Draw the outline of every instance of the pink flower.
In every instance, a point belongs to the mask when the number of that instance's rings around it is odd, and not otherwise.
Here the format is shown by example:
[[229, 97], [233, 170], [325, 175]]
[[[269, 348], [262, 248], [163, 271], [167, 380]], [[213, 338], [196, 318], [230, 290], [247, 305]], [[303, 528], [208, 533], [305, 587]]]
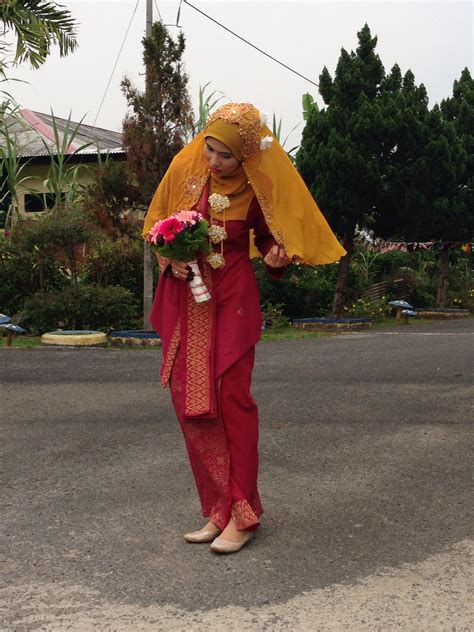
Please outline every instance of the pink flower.
[[146, 235], [146, 240], [155, 245], [163, 239], [166, 242], [172, 242], [178, 234], [179, 234], [189, 226], [193, 226], [202, 219], [202, 215], [195, 211], [183, 210], [167, 218], [156, 222]]
[[159, 234], [163, 236], [165, 242], [169, 242], [173, 241], [178, 234], [181, 233], [184, 227], [184, 224], [173, 216], [166, 219], [161, 222], [159, 228]]
[[159, 221], [154, 224], [154, 225], [149, 231], [146, 236], [146, 240], [151, 243], [156, 244], [157, 239], [160, 235], [160, 226], [161, 222]]
[[201, 215], [194, 211], [188, 211], [184, 210], [175, 214], [173, 217], [182, 222], [186, 222], [192, 225], [201, 219]]

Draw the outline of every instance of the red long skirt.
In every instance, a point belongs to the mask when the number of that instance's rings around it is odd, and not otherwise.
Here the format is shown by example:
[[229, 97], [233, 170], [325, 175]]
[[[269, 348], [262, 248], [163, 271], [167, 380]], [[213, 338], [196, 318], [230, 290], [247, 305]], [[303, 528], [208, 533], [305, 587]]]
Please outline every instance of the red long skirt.
[[258, 462], [258, 410], [250, 392], [252, 370], [254, 362], [255, 348], [253, 347], [221, 375], [216, 386], [219, 414], [216, 419], [196, 419], [184, 418], [183, 401], [185, 368], [184, 363], [184, 353], [178, 352], [174, 363], [170, 381], [171, 396], [182, 430], [201, 503], [203, 515], [223, 530], [232, 516], [238, 529], [255, 530], [259, 524], [259, 517], [263, 512], [257, 488]]

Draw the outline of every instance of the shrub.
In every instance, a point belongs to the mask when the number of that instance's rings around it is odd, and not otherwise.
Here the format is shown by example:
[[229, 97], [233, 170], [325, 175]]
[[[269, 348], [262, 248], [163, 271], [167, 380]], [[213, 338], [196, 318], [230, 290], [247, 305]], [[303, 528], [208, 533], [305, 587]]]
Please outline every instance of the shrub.
[[465, 309], [467, 309], [474, 313], [474, 288], [458, 294], [450, 295], [450, 307]]
[[275, 305], [267, 301], [262, 306], [262, 319], [264, 327], [271, 327], [275, 329], [283, 328], [289, 326], [289, 319], [285, 316], [283, 311], [284, 307], [282, 304]]
[[[87, 260], [81, 275], [84, 284], [95, 284], [104, 286], [113, 285], [118, 285], [131, 291], [140, 302], [143, 296], [143, 239], [129, 239], [125, 237], [114, 241], [107, 238], [102, 238], [88, 251]], [[154, 256], [151, 262], [155, 263]]]
[[91, 285], [86, 285], [75, 288], [69, 286], [60, 293], [35, 294], [29, 303], [24, 322], [26, 327], [34, 334], [39, 334], [59, 328], [66, 329], [95, 329], [108, 332], [112, 329], [129, 328], [136, 328], [139, 324], [140, 307], [138, 302], [130, 291], [119, 286], [102, 287]]
[[448, 296], [450, 306], [460, 308], [468, 309], [474, 312], [474, 269], [473, 271], [474, 258], [464, 255], [458, 255], [457, 261], [454, 261], [450, 268], [449, 277], [449, 287]]
[[58, 291], [66, 284], [67, 280], [61, 270], [49, 256], [44, 256], [35, 248], [28, 250], [23, 248], [21, 244], [18, 244], [14, 236], [8, 236], [0, 235], [0, 311], [12, 315], [22, 311], [28, 300], [40, 287], [42, 278], [45, 291]]
[[388, 277], [389, 278], [397, 277], [401, 268], [411, 265], [413, 256], [412, 254], [405, 251], [397, 250], [393, 250], [384, 253], [380, 253], [377, 261], [378, 265], [378, 272], [376, 281], [378, 280], [382, 280]]
[[[338, 271], [338, 264], [312, 267], [303, 265], [299, 266], [292, 265], [287, 268], [282, 279], [278, 281], [271, 280], [262, 260], [253, 260], [262, 304], [280, 305], [285, 316], [290, 319], [317, 316], [325, 316], [330, 314]], [[360, 280], [354, 270], [349, 271], [349, 285], [347, 294], [349, 301], [359, 293]]]
[[385, 295], [378, 299], [373, 299], [369, 297], [359, 298], [344, 308], [346, 317], [351, 318], [369, 317], [375, 321], [379, 321], [390, 315], [392, 308], [388, 303], [388, 299]]

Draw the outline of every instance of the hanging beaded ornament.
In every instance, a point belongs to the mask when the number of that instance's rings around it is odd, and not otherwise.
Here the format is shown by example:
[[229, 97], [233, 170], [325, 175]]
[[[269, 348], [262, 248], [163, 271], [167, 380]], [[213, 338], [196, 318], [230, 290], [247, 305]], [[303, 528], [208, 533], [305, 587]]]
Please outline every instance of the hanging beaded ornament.
[[222, 195], [218, 193], [214, 193], [208, 197], [208, 201], [214, 214], [219, 214], [223, 212], [230, 207], [230, 200], [226, 195]]
[[218, 244], [224, 241], [227, 237], [227, 233], [224, 227], [216, 224], [212, 224], [209, 228], [208, 232], [210, 241], [214, 244]]
[[[230, 207], [230, 201], [228, 197], [214, 192], [208, 199], [209, 204], [211, 207], [211, 224], [209, 228], [209, 241], [213, 244], [220, 244], [220, 252], [212, 251], [210, 255], [207, 258], [208, 263], [215, 269], [224, 267], [225, 261], [223, 254], [223, 245], [224, 241], [227, 237], [227, 233], [225, 227], [225, 210]], [[213, 223], [213, 216], [216, 215], [222, 214], [223, 227]]]

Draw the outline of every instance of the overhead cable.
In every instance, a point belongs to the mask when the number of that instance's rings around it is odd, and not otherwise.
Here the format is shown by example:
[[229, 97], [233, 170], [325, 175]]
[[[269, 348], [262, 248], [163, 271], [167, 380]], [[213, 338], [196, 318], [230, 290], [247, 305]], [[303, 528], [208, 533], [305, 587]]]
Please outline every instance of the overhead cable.
[[159, 9], [157, 4], [156, 0], [154, 0], [154, 5], [156, 9], [160, 21], [163, 22], [163, 20]]
[[[289, 66], [271, 55], [260, 48], [243, 37], [239, 35], [233, 31], [192, 4], [187, 0], [182, 0], [184, 3], [216, 24], [248, 45], [285, 68], [300, 77], [317, 87], [319, 87], [318, 84]], [[178, 13], [178, 21], [179, 19], [179, 11]], [[180, 4], [181, 7], [181, 1]]]
[[132, 14], [127, 28], [122, 42], [119, 50], [105, 90], [97, 112], [93, 125], [92, 129], [94, 129], [109, 88], [116, 68], [130, 29], [139, 4], [140, 0], [136, 0], [136, 3]]

